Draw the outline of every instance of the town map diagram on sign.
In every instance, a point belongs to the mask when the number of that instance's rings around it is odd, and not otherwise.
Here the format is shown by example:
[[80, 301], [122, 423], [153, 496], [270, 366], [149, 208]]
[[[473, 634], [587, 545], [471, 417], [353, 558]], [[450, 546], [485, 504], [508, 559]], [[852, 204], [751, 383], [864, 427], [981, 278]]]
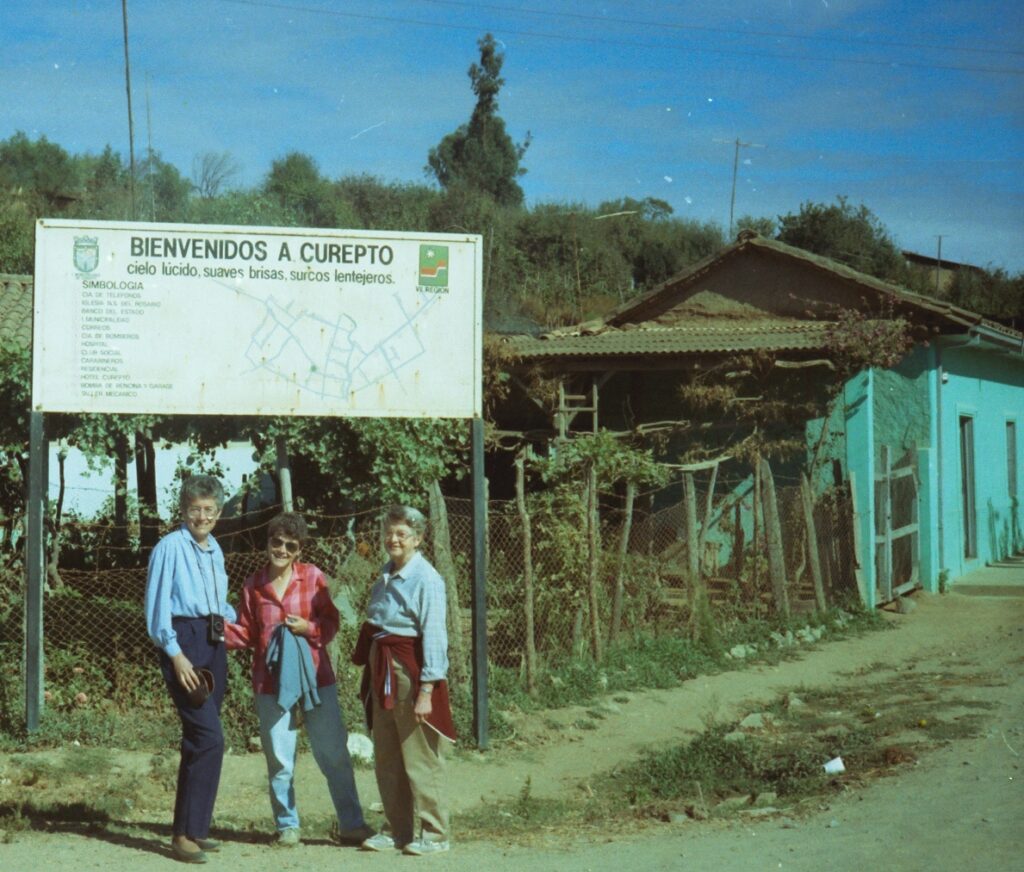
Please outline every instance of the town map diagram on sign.
[[389, 311], [386, 320], [388, 331], [383, 336], [369, 326], [362, 327], [350, 314], [340, 314], [333, 320], [307, 308], [297, 298], [283, 303], [272, 295], [261, 302], [266, 312], [244, 353], [253, 370], [265, 370], [271, 375], [289, 380], [322, 399], [342, 399], [396, 376], [423, 356], [426, 350], [415, 324], [437, 300], [429, 296], [411, 312], [407, 311], [398, 294], [389, 299], [381, 299], [382, 306]]

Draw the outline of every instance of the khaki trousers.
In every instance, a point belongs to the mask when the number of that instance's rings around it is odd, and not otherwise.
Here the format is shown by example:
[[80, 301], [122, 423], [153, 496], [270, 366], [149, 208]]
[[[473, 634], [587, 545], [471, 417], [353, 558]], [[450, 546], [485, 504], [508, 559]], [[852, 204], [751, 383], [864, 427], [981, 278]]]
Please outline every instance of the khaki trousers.
[[[449, 818], [445, 797], [444, 778], [445, 774], [444, 755], [447, 739], [441, 737], [432, 727], [418, 724], [415, 717], [411, 678], [402, 664], [392, 661], [392, 671], [397, 689], [395, 707], [390, 710], [383, 709], [374, 695], [372, 718], [376, 778], [384, 810], [393, 838], [401, 846], [423, 835], [449, 838]], [[371, 652], [370, 663], [376, 663], [375, 652]]]

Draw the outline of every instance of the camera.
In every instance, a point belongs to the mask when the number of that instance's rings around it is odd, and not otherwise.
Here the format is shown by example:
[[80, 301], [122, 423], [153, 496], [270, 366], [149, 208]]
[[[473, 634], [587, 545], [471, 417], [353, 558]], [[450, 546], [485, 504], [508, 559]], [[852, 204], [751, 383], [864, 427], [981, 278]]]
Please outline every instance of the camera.
[[225, 638], [224, 632], [225, 628], [224, 616], [216, 614], [210, 614], [208, 617], [208, 643], [213, 644], [224, 642]]

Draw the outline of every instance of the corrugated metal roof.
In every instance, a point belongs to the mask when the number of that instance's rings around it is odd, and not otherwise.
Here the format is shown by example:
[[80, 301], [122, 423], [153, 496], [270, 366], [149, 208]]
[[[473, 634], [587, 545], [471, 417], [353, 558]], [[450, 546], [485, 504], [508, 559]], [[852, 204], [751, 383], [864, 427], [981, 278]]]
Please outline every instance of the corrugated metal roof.
[[33, 293], [33, 277], [26, 275], [0, 275], [0, 341], [6, 348], [13, 345], [25, 348], [31, 347], [32, 339]]
[[723, 352], [804, 350], [816, 350], [824, 347], [831, 322], [769, 319], [751, 321], [721, 320], [664, 326], [651, 323], [621, 328], [605, 327], [594, 330], [567, 329], [548, 333], [539, 337], [511, 336], [505, 340], [513, 353], [523, 358], [573, 357], [643, 355], [668, 355]]

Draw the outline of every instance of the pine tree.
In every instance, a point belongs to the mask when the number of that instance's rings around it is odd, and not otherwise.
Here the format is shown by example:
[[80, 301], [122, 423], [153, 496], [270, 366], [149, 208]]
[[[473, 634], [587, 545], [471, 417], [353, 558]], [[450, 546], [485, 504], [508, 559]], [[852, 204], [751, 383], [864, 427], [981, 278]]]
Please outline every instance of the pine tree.
[[426, 172], [433, 175], [445, 190], [460, 187], [487, 194], [500, 205], [517, 206], [522, 205], [524, 194], [516, 179], [526, 172], [519, 164], [529, 144], [529, 133], [524, 144], [515, 144], [507, 133], [503, 119], [499, 116], [497, 96], [504, 82], [500, 74], [505, 55], [498, 52], [493, 36], [488, 33], [478, 41], [480, 63], [471, 65], [468, 72], [477, 101], [469, 121], [445, 136], [429, 154]]

